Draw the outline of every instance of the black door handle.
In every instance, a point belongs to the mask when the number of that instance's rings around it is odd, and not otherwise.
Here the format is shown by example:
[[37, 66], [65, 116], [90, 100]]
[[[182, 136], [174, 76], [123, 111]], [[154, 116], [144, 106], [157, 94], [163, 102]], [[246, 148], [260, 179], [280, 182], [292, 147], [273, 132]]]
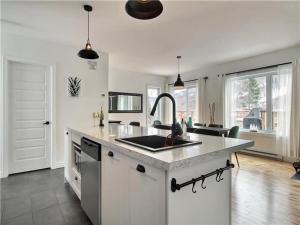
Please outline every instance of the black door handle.
[[113, 157], [114, 155], [115, 154], [111, 151], [109, 151], [108, 154], [109, 157]]
[[139, 164], [138, 164], [136, 168], [136, 170], [142, 173], [145, 173], [145, 167]]
[[47, 121], [42, 124], [44, 125], [49, 125], [50, 123], [51, 122]]

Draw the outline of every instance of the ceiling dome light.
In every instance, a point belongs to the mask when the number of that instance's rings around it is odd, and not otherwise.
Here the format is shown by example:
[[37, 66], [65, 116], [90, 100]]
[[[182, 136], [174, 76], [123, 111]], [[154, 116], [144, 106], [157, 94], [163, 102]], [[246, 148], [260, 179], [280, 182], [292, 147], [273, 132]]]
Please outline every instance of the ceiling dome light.
[[89, 12], [93, 11], [92, 10], [92, 6], [88, 5], [84, 5], [84, 10], [88, 12], [88, 39], [85, 48], [81, 50], [78, 52], [78, 56], [85, 59], [98, 59], [99, 57], [99, 56], [96, 51], [92, 50], [92, 49], [89, 38]]
[[152, 19], [159, 16], [162, 12], [163, 11], [163, 7], [162, 3], [158, 0], [128, 0], [125, 6], [126, 12], [131, 16], [137, 19], [145, 20]]
[[180, 62], [181, 56], [177, 56], [178, 62], [178, 76], [176, 82], [174, 84], [174, 88], [178, 90], [179, 89], [185, 88], [184, 87], [184, 83], [181, 79], [180, 74]]

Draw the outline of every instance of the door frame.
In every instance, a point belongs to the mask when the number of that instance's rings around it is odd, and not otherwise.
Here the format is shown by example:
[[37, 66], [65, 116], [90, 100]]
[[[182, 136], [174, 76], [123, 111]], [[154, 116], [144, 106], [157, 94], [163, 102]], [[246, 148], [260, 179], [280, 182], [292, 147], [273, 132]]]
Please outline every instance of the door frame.
[[[148, 89], [151, 88], [155, 89], [159, 89], [159, 94], [163, 93], [162, 92], [162, 87], [160, 85], [156, 85], [148, 84], [146, 86], [146, 95], [145, 93], [146, 99], [146, 124], [147, 128], [149, 124], [148, 123], [148, 119], [147, 114], [149, 109], [148, 106], [149, 101], [148, 98]], [[159, 104], [159, 110], [160, 118], [161, 122], [163, 119], [163, 115], [162, 104], [161, 102], [157, 103]]]
[[3, 149], [0, 153], [0, 178], [8, 177], [9, 173], [9, 164], [8, 137], [8, 125], [9, 127], [8, 118], [8, 106], [9, 108], [8, 100], [8, 63], [13, 62], [43, 66], [47, 67], [49, 69], [50, 79], [50, 88], [51, 110], [50, 108], [51, 115], [50, 119], [51, 123], [50, 129], [50, 144], [49, 148], [50, 152], [50, 165], [51, 169], [56, 169], [56, 154], [55, 150], [56, 142], [56, 106], [55, 102], [56, 96], [56, 92], [55, 88], [56, 84], [56, 65], [37, 60], [33, 60], [12, 56], [2, 56], [1, 61], [2, 69], [0, 72], [0, 86], [2, 90], [0, 93], [0, 116], [1, 114], [0, 123], [4, 125], [0, 132], [0, 150]]

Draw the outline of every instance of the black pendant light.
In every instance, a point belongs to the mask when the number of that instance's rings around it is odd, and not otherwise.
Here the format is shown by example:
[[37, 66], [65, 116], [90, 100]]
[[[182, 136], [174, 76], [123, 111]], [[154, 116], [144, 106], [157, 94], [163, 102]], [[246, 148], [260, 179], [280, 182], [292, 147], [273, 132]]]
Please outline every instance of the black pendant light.
[[92, 10], [92, 6], [88, 5], [84, 5], [84, 10], [88, 12], [88, 37], [87, 42], [85, 48], [81, 50], [78, 52], [78, 56], [85, 59], [98, 59], [99, 57], [96, 51], [92, 50], [89, 38], [89, 12], [93, 11]]
[[152, 19], [158, 16], [162, 13], [163, 9], [163, 7], [162, 3], [158, 0], [128, 0], [125, 7], [127, 13], [131, 16], [137, 19], [145, 20]]
[[180, 89], [184, 88], [184, 83], [181, 79], [180, 74], [180, 62], [181, 56], [177, 56], [178, 62], [178, 76], [176, 82], [174, 84], [174, 88], [176, 89]]

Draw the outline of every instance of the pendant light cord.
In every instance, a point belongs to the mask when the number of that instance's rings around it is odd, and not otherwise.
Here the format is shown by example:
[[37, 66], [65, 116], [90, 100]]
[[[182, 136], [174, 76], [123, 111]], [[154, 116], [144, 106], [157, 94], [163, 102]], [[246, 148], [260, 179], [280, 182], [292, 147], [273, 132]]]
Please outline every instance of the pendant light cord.
[[180, 75], [180, 62], [181, 56], [177, 56], [178, 62], [178, 75]]
[[89, 41], [89, 11], [88, 13], [88, 43]]

